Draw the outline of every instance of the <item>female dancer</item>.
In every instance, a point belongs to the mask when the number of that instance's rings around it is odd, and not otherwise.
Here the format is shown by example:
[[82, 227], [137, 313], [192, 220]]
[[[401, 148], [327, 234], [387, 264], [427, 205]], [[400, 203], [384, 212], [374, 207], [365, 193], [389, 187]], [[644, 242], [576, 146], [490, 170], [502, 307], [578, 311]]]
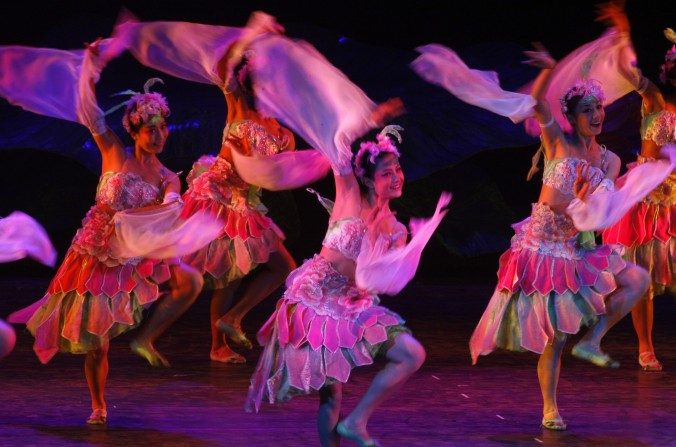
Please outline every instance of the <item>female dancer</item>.
[[[89, 92], [94, 103], [83, 113], [91, 118], [88, 123], [102, 156], [102, 174], [97, 187], [96, 202], [87, 214], [44, 297], [33, 305], [12, 315], [9, 321], [25, 323], [35, 337], [34, 350], [42, 363], [46, 363], [59, 351], [85, 355], [85, 374], [91, 397], [93, 411], [86, 422], [90, 424], [105, 424], [107, 419], [107, 409], [104, 392], [108, 371], [108, 350], [111, 339], [143, 323], [131, 343], [131, 349], [154, 366], [169, 366], [168, 361], [154, 348], [154, 342], [192, 303], [200, 292], [203, 281], [198, 272], [175, 259], [170, 261], [143, 258], [119, 259], [113, 252], [112, 242], [116, 232], [113, 220], [120, 211], [142, 208], [177, 200], [180, 196], [180, 183], [178, 177], [160, 162], [156, 155], [162, 152], [168, 133], [166, 118], [170, 112], [165, 98], [158, 93], [137, 93], [129, 100], [123, 118], [123, 125], [134, 141], [133, 153], [129, 154], [116, 134], [106, 127], [102, 112], [95, 106], [94, 81], [88, 79]], [[99, 66], [99, 42], [87, 47], [84, 64], [90, 61]], [[153, 309], [145, 319], [144, 310], [154, 303]]]
[[[355, 159], [354, 172], [350, 164], [334, 166], [336, 198], [321, 251], [292, 273], [287, 280], [287, 290], [278, 303], [276, 310], [258, 333], [258, 340], [265, 348], [252, 378], [246, 407], [258, 409], [263, 398], [272, 403], [286, 400], [297, 394], [307, 394], [314, 390], [320, 391], [318, 428], [321, 444], [325, 446], [339, 445], [340, 437], [348, 438], [363, 446], [376, 445], [367, 432], [367, 424], [372, 412], [421, 366], [425, 358], [425, 350], [405, 326], [402, 317], [378, 305], [379, 299], [374, 293], [355, 284], [355, 276], [359, 274], [359, 261], [363, 238], [384, 244], [386, 250], [404, 246], [407, 236], [406, 228], [396, 220], [388, 203], [401, 195], [404, 177], [398, 160], [399, 154], [395, 144], [386, 133], [380, 133], [377, 142], [363, 142]], [[376, 376], [367, 392], [349, 415], [339, 422], [343, 384], [347, 383], [352, 367], [371, 364], [377, 355], [383, 355], [389, 362]], [[387, 102], [379, 109], [387, 116], [398, 112], [398, 102]]]
[[[253, 40], [264, 34], [277, 34], [284, 31], [273, 16], [257, 11], [252, 14], [245, 28], [226, 27], [185, 22], [137, 22], [132, 20], [118, 25], [115, 32], [142, 64], [186, 80], [217, 85], [224, 93], [228, 110], [221, 148], [217, 157], [205, 156], [198, 159], [188, 177], [188, 189], [183, 197], [185, 204], [183, 216], [187, 218], [204, 210], [213, 211], [225, 221], [217, 238], [207, 246], [182, 259], [202, 273], [207, 287], [213, 289], [210, 314], [212, 339], [210, 359], [222, 362], [242, 363], [246, 360], [227, 345], [226, 337], [250, 349], [251, 344], [241, 328], [241, 321], [248, 311], [283, 283], [285, 276], [295, 267], [295, 262], [282, 243], [284, 236], [279, 228], [265, 215], [266, 210], [260, 200], [260, 189], [242, 180], [232, 164], [232, 151], [238, 151], [247, 156], [260, 157], [294, 150], [294, 135], [272, 119], [263, 118], [254, 107], [249, 77], [250, 67], [243, 52]], [[247, 283], [238, 302], [226, 313], [241, 279], [261, 264], [266, 264], [257, 269], [255, 280]]]
[[[227, 114], [221, 149], [217, 157], [202, 157], [194, 166], [188, 177], [189, 187], [183, 197], [185, 204], [184, 217], [201, 210], [209, 210], [226, 222], [218, 238], [205, 247], [182, 259], [204, 275], [206, 287], [213, 288], [210, 310], [212, 341], [210, 358], [215, 361], [237, 363], [244, 363], [246, 359], [227, 345], [226, 337], [251, 350], [252, 344], [241, 329], [241, 321], [250, 310], [277, 289], [296, 266], [294, 259], [283, 244], [284, 234], [266, 214], [266, 208], [260, 201], [261, 189], [242, 181], [232, 163], [232, 150], [244, 155], [259, 157], [295, 150], [294, 135], [274, 119], [264, 117], [255, 110], [248, 61], [243, 54], [251, 39], [265, 32], [281, 32], [281, 28], [272, 17], [262, 13], [253, 13], [247, 25], [245, 35], [232, 44], [218, 65], [227, 107]], [[258, 266], [254, 279], [246, 283], [235, 305], [231, 307], [233, 296], [240, 286], [240, 280]]]
[[[670, 290], [675, 282], [673, 260], [676, 249], [676, 235], [671, 218], [676, 209], [676, 174], [672, 174], [643, 200], [635, 206], [617, 223], [603, 232], [603, 241], [607, 244], [620, 244], [623, 248], [624, 259], [646, 268], [652, 278], [647, 292], [631, 311], [633, 324], [639, 341], [638, 352], [638, 363], [644, 371], [662, 371], [662, 365], [656, 357], [652, 338], [653, 316], [653, 297]], [[636, 165], [659, 158], [661, 148], [668, 143], [676, 143], [676, 45], [665, 53], [665, 62], [660, 68], [661, 91], [632, 66], [622, 67], [621, 73], [632, 82], [642, 99], [641, 148]], [[608, 21], [622, 32], [629, 33], [629, 21], [622, 7], [616, 3], [608, 3], [601, 7], [600, 19]], [[674, 34], [664, 31], [668, 38]]]
[[473, 363], [477, 362], [479, 356], [488, 354], [498, 347], [516, 351], [528, 350], [540, 354], [537, 371], [544, 403], [542, 425], [551, 430], [566, 430], [566, 424], [559, 413], [556, 398], [561, 356], [567, 335], [577, 333], [583, 324], [591, 327], [573, 348], [573, 356], [587, 360], [598, 366], [616, 368], [620, 365], [600, 349], [601, 337], [628, 312], [648, 287], [648, 276], [644, 270], [624, 261], [608, 246], [594, 246], [575, 227], [567, 212], [567, 207], [575, 198], [584, 199], [589, 191], [606, 186], [618, 175], [620, 165], [619, 158], [596, 141], [604, 120], [603, 94], [598, 84], [592, 81], [580, 81], [568, 89], [561, 99], [562, 112], [574, 130], [573, 135], [565, 135], [553, 117], [549, 104], [544, 99], [554, 62], [544, 48], [539, 51], [527, 52], [531, 63], [543, 69], [535, 82], [532, 95], [536, 99], [535, 116], [542, 129], [542, 145], [546, 159], [541, 192], [530, 217], [514, 226], [516, 233], [512, 240], [510, 249], [501, 256], [497, 287], [470, 340], [470, 349]]

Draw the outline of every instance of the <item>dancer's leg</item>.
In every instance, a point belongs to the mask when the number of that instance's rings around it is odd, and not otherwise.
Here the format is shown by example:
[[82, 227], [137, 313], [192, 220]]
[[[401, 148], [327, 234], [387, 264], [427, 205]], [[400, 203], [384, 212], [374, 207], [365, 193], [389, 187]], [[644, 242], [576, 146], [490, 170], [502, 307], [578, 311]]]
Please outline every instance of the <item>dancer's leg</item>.
[[144, 320], [135, 339], [130, 344], [132, 350], [137, 354], [147, 359], [152, 366], [170, 366], [168, 361], [155, 349], [154, 344], [158, 337], [191, 306], [199, 294], [203, 284], [203, 279], [197, 270], [185, 264], [171, 265], [170, 291], [158, 300], [154, 305], [149, 317]]
[[216, 323], [221, 316], [225, 314], [232, 305], [233, 295], [241, 283], [240, 279], [231, 282], [224, 288], [214, 290], [212, 296], [210, 304], [210, 317], [211, 335], [212, 339], [210, 355], [210, 360], [226, 363], [245, 363], [245, 358], [230, 348], [227, 343], [227, 337], [216, 327]]
[[643, 299], [638, 301], [631, 311], [633, 324], [639, 341], [639, 353], [646, 352], [654, 352], [654, 348], [652, 340], [653, 314], [653, 300], [644, 296]]
[[85, 354], [84, 370], [91, 398], [92, 413], [87, 421], [90, 424], [101, 424], [105, 422], [107, 415], [107, 408], [105, 398], [105, 386], [109, 369], [108, 354], [109, 344], [106, 342], [103, 346], [97, 349], [89, 351]]
[[221, 331], [227, 334], [236, 342], [250, 347], [251, 343], [242, 332], [241, 325], [242, 318], [254, 307], [267, 297], [281, 285], [289, 274], [296, 266], [294, 259], [285, 247], [280, 243], [277, 251], [271, 253], [267, 263], [259, 267], [258, 271], [254, 272], [255, 277], [245, 285], [243, 293], [237, 302], [216, 324]]
[[340, 438], [336, 432], [336, 426], [339, 420], [342, 400], [342, 383], [339, 382], [335, 384], [323, 387], [319, 393], [320, 399], [320, 403], [317, 420], [317, 424], [320, 443], [321, 447], [336, 447], [340, 445]]
[[585, 350], [601, 352], [600, 345], [602, 338], [608, 331], [612, 327], [623, 317], [630, 312], [637, 302], [644, 294], [647, 290], [649, 283], [649, 277], [646, 271], [642, 268], [629, 263], [627, 267], [616, 276], [617, 290], [611, 294], [606, 300], [606, 313], [600, 316], [597, 323], [590, 328], [577, 345], [585, 346]]
[[555, 420], [560, 419], [557, 402], [557, 389], [560, 373], [561, 357], [565, 344], [566, 338], [565, 334], [557, 333], [552, 343], [547, 345], [540, 357], [537, 366], [537, 373], [540, 387], [543, 399], [543, 420]]
[[382, 402], [393, 394], [408, 378], [422, 366], [426, 356], [424, 348], [414, 337], [407, 333], [400, 333], [396, 337], [392, 346], [387, 350], [386, 357], [388, 362], [385, 366], [376, 376], [365, 394], [353, 410], [341, 423], [345, 432], [354, 436], [343, 436], [353, 439], [366, 440], [370, 439], [366, 427], [369, 419], [374, 411]]

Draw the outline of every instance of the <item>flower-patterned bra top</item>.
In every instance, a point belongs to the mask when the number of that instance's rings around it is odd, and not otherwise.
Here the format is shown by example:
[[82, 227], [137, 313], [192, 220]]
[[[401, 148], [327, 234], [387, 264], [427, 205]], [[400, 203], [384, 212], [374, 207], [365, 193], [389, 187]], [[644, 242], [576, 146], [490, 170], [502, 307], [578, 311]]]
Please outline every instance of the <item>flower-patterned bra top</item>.
[[223, 137], [224, 141], [233, 137], [241, 141], [245, 147], [240, 148], [247, 155], [254, 155], [267, 156], [276, 154], [286, 150], [293, 150], [295, 144], [293, 140], [293, 135], [278, 125], [274, 126], [271, 122], [268, 127], [262, 124], [252, 120], [242, 120], [230, 123], [225, 127]]
[[143, 180], [141, 176], [135, 173], [129, 172], [114, 172], [108, 171], [101, 175], [97, 188], [96, 195], [96, 200], [97, 204], [109, 205], [112, 210], [117, 211], [142, 207], [161, 203], [162, 199], [159, 189], [153, 185]]
[[676, 113], [666, 110], [660, 111], [648, 114], [642, 119], [641, 128], [641, 139], [654, 141], [657, 145], [662, 146], [667, 145], [665, 144], [676, 142]]
[[366, 232], [366, 226], [363, 220], [359, 217], [346, 217], [335, 221], [331, 221], [326, 234], [322, 243], [323, 246], [337, 251], [346, 257], [352, 260], [356, 260], [359, 254], [361, 248], [362, 240]]
[[[573, 185], [577, 176], [576, 170], [578, 165], [583, 164], [590, 164], [587, 160], [571, 157], [555, 159], [548, 160], [545, 158], [543, 176], [543, 184], [556, 189], [562, 193], [568, 195], [573, 196]], [[607, 170], [607, 150], [605, 146], [601, 145], [602, 155], [602, 168], [591, 166], [589, 170], [590, 181], [590, 185], [592, 192], [601, 182], [605, 176], [605, 170]]]

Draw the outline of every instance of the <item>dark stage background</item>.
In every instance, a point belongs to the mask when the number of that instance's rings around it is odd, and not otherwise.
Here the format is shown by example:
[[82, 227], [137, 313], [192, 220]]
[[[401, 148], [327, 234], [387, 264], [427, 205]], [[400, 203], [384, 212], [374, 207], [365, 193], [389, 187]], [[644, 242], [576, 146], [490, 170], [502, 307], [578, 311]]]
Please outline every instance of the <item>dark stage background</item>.
[[[405, 127], [402, 162], [408, 179], [404, 197], [394, 205], [401, 220], [430, 214], [441, 189], [455, 193], [451, 210], [424, 254], [418, 277], [451, 279], [493, 279], [499, 253], [508, 246], [512, 224], [527, 215], [539, 189], [539, 179], [524, 181], [537, 142], [509, 120], [457, 101], [448, 93], [419, 79], [407, 66], [416, 56], [415, 46], [437, 42], [455, 49], [472, 68], [497, 70], [504, 88], [515, 90], [536, 76], [536, 70], [519, 62], [532, 41], [542, 41], [556, 59], [602, 34], [605, 25], [595, 22], [595, 2], [491, 1], [465, 3], [458, 6], [433, 1], [411, 2], [400, 8], [381, 1], [325, 2], [105, 1], [12, 2], [13, 12], [0, 15], [0, 44], [73, 49], [110, 33], [121, 8], [125, 7], [141, 20], [178, 20], [242, 27], [252, 10], [260, 9], [276, 16], [289, 36], [308, 40], [377, 102], [396, 95], [402, 98], [409, 113], [395, 121]], [[25, 112], [0, 99], [0, 217], [18, 209], [28, 213], [44, 225], [62, 257], [93, 199], [101, 160], [86, 129], [78, 125]], [[140, 90], [146, 78], [159, 75], [166, 83], [157, 89], [168, 97], [172, 111], [171, 132], [162, 160], [171, 168], [186, 175], [198, 155], [217, 152], [226, 111], [220, 90], [212, 86], [192, 84], [144, 68], [125, 54], [108, 65], [97, 88], [103, 110], [121, 101], [110, 94], [127, 89]], [[318, 249], [325, 227], [327, 214], [309, 193], [300, 191], [264, 194], [264, 201], [276, 222], [286, 231], [288, 246], [299, 262]], [[676, 8], [672, 1], [628, 2], [627, 11], [632, 24], [632, 36], [644, 74], [654, 80], [668, 43], [661, 30], [675, 26]], [[629, 162], [638, 148], [639, 96], [631, 94], [609, 107], [602, 141]], [[0, 275], [51, 276], [52, 270], [28, 260], [0, 266]], [[110, 126], [123, 136], [120, 111], [107, 119]], [[313, 186], [331, 195], [332, 180], [328, 178]]]

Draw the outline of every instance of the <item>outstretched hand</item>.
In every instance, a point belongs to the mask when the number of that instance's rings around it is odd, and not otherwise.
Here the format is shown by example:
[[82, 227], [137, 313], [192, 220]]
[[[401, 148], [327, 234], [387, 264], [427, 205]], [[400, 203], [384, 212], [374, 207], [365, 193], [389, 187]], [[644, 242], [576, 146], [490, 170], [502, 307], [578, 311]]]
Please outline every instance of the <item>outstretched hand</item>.
[[84, 43], [85, 49], [90, 52], [95, 56], [98, 57], [100, 53], [100, 46], [102, 39], [103, 38], [99, 37], [97, 39], [90, 43]]
[[283, 34], [285, 31], [284, 27], [278, 23], [275, 17], [261, 11], [254, 11], [250, 16], [246, 25], [246, 28], [252, 31], [256, 35], [266, 33]]
[[625, 12], [625, 0], [614, 0], [608, 2], [599, 4], [596, 6], [597, 16], [596, 21], [605, 23], [609, 26], [614, 26], [620, 32], [630, 32], [630, 26], [628, 18]]
[[576, 168], [576, 178], [573, 184], [573, 192], [578, 199], [584, 201], [587, 196], [589, 192], [590, 186], [589, 172], [590, 164], [588, 163], [579, 163]]
[[556, 61], [551, 56], [546, 48], [539, 42], [533, 42], [533, 46], [535, 49], [535, 51], [524, 51], [524, 53], [529, 59], [522, 61], [523, 63], [534, 66], [539, 68], [548, 69], [554, 68]]
[[374, 124], [374, 127], [380, 127], [388, 121], [401, 115], [406, 112], [404, 105], [400, 98], [397, 97], [391, 98], [377, 105], [377, 107], [371, 112], [371, 120]]

